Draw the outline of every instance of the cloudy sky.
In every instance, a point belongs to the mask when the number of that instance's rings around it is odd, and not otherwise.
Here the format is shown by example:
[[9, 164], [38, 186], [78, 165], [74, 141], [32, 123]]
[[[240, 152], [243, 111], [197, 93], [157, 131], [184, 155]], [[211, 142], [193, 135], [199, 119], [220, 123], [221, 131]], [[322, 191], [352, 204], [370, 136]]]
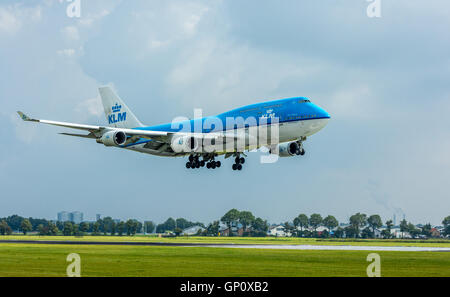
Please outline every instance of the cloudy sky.
[[[285, 0], [281, 1], [193, 0], [126, 1], [114, 0], [81, 0], [81, 18], [70, 18], [65, 11], [70, 2], [55, 0], [1, 0], [0, 5], [0, 176], [1, 196], [0, 217], [13, 214], [54, 219], [58, 210], [83, 211], [86, 219], [94, 219], [96, 213], [123, 219], [131, 218], [148, 219], [160, 222], [170, 216], [210, 222], [231, 208], [247, 210], [272, 222], [291, 220], [300, 213], [333, 214], [342, 222], [355, 212], [379, 213], [385, 221], [397, 213], [397, 223], [403, 215], [413, 222], [439, 224], [450, 212], [450, 117], [450, 3], [445, 0], [381, 0], [381, 18], [369, 18], [366, 13], [367, 0]], [[176, 116], [193, 117], [193, 108], [202, 108], [205, 115], [213, 115], [238, 106], [282, 97], [305, 96], [328, 111], [333, 117], [328, 126], [305, 142], [306, 155], [298, 158], [285, 158], [274, 164], [260, 164], [258, 153], [251, 153], [243, 171], [233, 172], [230, 159], [218, 170], [185, 170], [183, 159], [167, 159], [101, 146], [92, 141], [56, 135], [65, 129], [22, 122], [14, 112], [20, 109], [34, 117], [91, 124], [106, 124], [96, 87], [111, 83], [140, 120], [149, 125], [169, 122]]]

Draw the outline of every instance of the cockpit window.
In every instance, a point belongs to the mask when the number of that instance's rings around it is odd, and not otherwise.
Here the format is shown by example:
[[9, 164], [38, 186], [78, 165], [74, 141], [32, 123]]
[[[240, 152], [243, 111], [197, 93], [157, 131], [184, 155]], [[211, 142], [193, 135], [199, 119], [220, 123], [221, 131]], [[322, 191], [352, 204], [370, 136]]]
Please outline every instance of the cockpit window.
[[303, 103], [310, 102], [310, 100], [306, 99], [301, 99], [303, 100], [299, 100], [298, 103]]

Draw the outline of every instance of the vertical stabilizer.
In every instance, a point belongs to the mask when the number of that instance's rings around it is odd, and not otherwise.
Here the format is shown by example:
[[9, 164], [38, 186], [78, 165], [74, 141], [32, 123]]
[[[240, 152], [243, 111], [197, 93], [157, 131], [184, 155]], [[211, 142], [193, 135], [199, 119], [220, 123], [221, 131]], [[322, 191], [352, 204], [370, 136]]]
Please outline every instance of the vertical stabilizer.
[[99, 93], [101, 97], [107, 121], [109, 126], [119, 128], [133, 128], [142, 127], [142, 124], [136, 117], [128, 107], [117, 95], [110, 86], [104, 86], [99, 88]]

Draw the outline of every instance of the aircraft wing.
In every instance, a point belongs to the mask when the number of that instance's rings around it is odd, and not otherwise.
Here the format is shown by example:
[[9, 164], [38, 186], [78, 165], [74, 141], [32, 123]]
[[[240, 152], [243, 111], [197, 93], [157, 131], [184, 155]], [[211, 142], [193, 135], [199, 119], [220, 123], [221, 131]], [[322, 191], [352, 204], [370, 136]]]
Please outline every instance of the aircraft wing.
[[103, 126], [99, 126], [79, 124], [63, 122], [35, 119], [29, 117], [22, 112], [18, 111], [19, 116], [25, 121], [36, 122], [41, 123], [63, 127], [74, 129], [83, 130], [91, 132], [90, 134], [86, 135], [67, 133], [61, 133], [64, 135], [75, 136], [79, 137], [92, 138], [100, 137], [104, 131], [118, 130], [122, 131], [128, 135], [133, 136], [150, 139], [167, 136], [172, 133], [166, 132], [141, 130], [116, 128]]

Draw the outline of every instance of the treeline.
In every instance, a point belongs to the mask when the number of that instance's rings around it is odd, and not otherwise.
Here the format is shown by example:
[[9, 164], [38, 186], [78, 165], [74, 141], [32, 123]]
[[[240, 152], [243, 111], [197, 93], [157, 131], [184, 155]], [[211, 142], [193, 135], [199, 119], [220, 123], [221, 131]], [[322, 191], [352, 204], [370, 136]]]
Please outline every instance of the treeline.
[[[203, 223], [199, 222], [192, 222], [187, 220], [183, 218], [174, 219], [172, 218], [168, 218], [165, 222], [156, 226], [156, 233], [161, 233], [172, 232], [178, 235], [185, 229], [195, 226], [200, 226], [204, 228], [205, 227]], [[151, 233], [153, 232], [149, 232], [147, 233]]]
[[[294, 218], [292, 223], [288, 222], [284, 223], [285, 231], [290, 233], [294, 236], [301, 237], [332, 237], [341, 238], [345, 237], [350, 238], [372, 238], [379, 237], [388, 239], [393, 237], [392, 230], [394, 225], [392, 220], [388, 220], [383, 224], [381, 217], [376, 214], [368, 216], [362, 213], [357, 213], [349, 217], [348, 226], [341, 228], [338, 221], [334, 216], [329, 215], [324, 218], [319, 214], [315, 213], [309, 217], [305, 214], [301, 214]], [[431, 224], [429, 223], [419, 227], [403, 219], [400, 223], [400, 232], [409, 234], [413, 239], [421, 236], [428, 238], [433, 237]], [[450, 236], [450, 216], [448, 216], [441, 222], [444, 226], [443, 236]], [[316, 229], [321, 226], [328, 228], [320, 233]], [[384, 226], [383, 230], [379, 231], [379, 229]], [[379, 232], [378, 237], [376, 233], [377, 229]]]
[[[267, 221], [255, 216], [249, 211], [240, 211], [236, 209], [231, 209], [218, 220], [214, 221], [206, 226], [200, 222], [192, 222], [182, 218], [175, 219], [169, 218], [163, 223], [156, 225], [151, 221], [145, 221], [144, 224], [132, 218], [126, 221], [114, 220], [110, 217], [106, 217], [95, 222], [84, 222], [77, 224], [70, 222], [55, 222], [44, 219], [25, 218], [17, 215], [13, 215], [5, 218], [0, 218], [0, 235], [8, 235], [15, 231], [20, 231], [24, 234], [31, 232], [37, 232], [41, 235], [50, 235], [81, 236], [86, 234], [99, 235], [126, 235], [131, 236], [141, 232], [152, 233], [173, 233], [179, 236], [184, 229], [196, 226], [202, 227], [196, 235], [203, 236], [216, 236], [220, 235], [233, 236], [250, 236], [259, 237], [268, 235], [269, 225]], [[349, 217], [348, 226], [342, 227], [334, 216], [330, 215], [323, 218], [320, 214], [315, 213], [310, 215], [300, 214], [291, 221], [283, 224], [284, 232], [293, 236], [300, 237], [371, 238], [379, 237], [386, 238], [393, 238], [392, 230], [394, 226], [392, 220], [387, 220], [384, 224], [380, 216], [376, 214], [368, 216], [362, 213], [357, 213]], [[429, 238], [433, 236], [432, 224], [416, 225], [403, 219], [400, 223], [399, 228], [402, 234], [408, 233], [412, 238], [423, 237]], [[444, 227], [441, 231], [441, 236], [450, 236], [450, 215], [441, 221]], [[326, 230], [316, 231], [323, 226]]]
[[[37, 232], [41, 235], [50, 235], [81, 236], [89, 233], [93, 235], [127, 235], [133, 235], [142, 232], [143, 228], [142, 223], [134, 219], [130, 219], [126, 221], [115, 221], [110, 217], [106, 217], [95, 222], [83, 222], [79, 224], [76, 224], [72, 222], [55, 222], [43, 219], [26, 218], [16, 215], [15, 215], [0, 219], [0, 235], [10, 235], [13, 231], [20, 231], [26, 234], [29, 232]], [[154, 224], [150, 221], [145, 222], [145, 227], [149, 230], [154, 230]]]

